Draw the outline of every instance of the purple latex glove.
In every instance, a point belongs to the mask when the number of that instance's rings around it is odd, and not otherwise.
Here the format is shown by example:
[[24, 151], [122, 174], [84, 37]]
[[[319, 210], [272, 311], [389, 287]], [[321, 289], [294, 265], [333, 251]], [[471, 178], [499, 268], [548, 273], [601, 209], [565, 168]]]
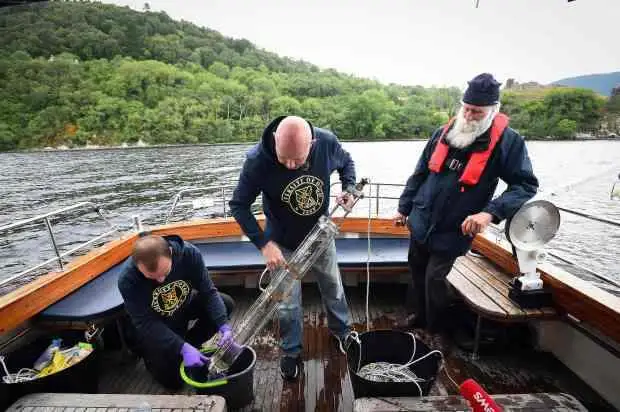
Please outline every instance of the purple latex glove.
[[217, 346], [221, 348], [222, 347], [226, 346], [231, 342], [233, 341], [233, 334], [231, 326], [227, 324], [223, 324], [219, 329], [220, 337]]
[[203, 354], [197, 349], [188, 343], [184, 343], [181, 349], [181, 354], [183, 358], [183, 363], [186, 367], [190, 367], [203, 366], [209, 362], [209, 358]]

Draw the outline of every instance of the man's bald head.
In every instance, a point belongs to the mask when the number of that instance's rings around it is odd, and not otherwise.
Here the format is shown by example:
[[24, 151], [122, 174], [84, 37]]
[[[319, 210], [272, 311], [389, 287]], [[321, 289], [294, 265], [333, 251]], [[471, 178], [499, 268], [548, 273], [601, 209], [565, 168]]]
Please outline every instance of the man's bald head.
[[145, 277], [162, 283], [170, 271], [172, 262], [171, 255], [171, 249], [167, 241], [163, 237], [150, 235], [138, 239], [134, 245], [132, 256], [134, 262], [140, 271]]
[[289, 169], [294, 170], [302, 166], [306, 161], [310, 151], [312, 136], [312, 132], [309, 123], [303, 118], [296, 116], [287, 116], [279, 124], [274, 134], [276, 155], [279, 162]]

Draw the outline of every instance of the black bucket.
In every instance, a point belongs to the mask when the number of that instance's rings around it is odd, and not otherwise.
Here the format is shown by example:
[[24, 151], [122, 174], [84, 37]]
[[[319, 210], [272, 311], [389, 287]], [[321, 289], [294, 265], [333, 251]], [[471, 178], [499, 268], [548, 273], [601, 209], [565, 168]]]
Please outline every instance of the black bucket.
[[224, 378], [211, 381], [207, 380], [208, 368], [185, 368], [181, 365], [181, 375], [184, 381], [189, 385], [195, 388], [198, 394], [207, 395], [219, 395], [226, 399], [227, 407], [231, 409], [236, 409], [241, 408], [249, 404], [254, 400], [253, 383], [253, 374], [257, 357], [256, 353], [252, 348], [245, 346], [239, 356], [230, 368]]
[[[410, 397], [423, 395], [428, 395], [435, 381], [441, 361], [441, 355], [437, 352], [409, 366], [410, 370], [423, 381], [417, 383], [409, 382], [378, 382], [365, 379], [356, 374], [358, 369], [370, 363], [379, 362], [386, 362], [396, 364], [406, 364], [412, 361], [423, 357], [432, 351], [428, 346], [408, 333], [394, 330], [375, 330], [359, 334], [361, 345], [361, 355], [360, 346], [357, 342], [351, 342], [347, 349], [347, 361], [355, 398], [366, 397], [377, 397], [381, 396], [390, 397], [406, 396]], [[414, 338], [415, 340], [415, 357], [414, 354]]]
[[[0, 411], [6, 408], [18, 399], [28, 394], [48, 392], [55, 393], [97, 393], [99, 375], [96, 348], [91, 353], [77, 363], [56, 373], [40, 378], [24, 382], [7, 384], [0, 378], [2, 399], [0, 399]], [[17, 372], [22, 368], [32, 368], [34, 363], [37, 359], [50, 344], [53, 338], [62, 338], [61, 348], [69, 347], [81, 342], [85, 342], [84, 331], [63, 331], [39, 338], [9, 353], [4, 353], [6, 366], [11, 373]], [[5, 376], [4, 370], [0, 375]]]

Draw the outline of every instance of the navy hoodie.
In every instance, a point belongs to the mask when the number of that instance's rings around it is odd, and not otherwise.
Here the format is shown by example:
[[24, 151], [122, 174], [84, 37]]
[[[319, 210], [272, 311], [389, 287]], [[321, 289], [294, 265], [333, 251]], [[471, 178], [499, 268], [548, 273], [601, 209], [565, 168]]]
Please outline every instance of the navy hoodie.
[[147, 278], [139, 271], [131, 257], [126, 260], [118, 282], [118, 286], [125, 303], [125, 307], [137, 330], [140, 340], [146, 345], [154, 349], [177, 354], [181, 351], [188, 322], [188, 309], [192, 290], [197, 290], [199, 294], [193, 298], [204, 302], [206, 310], [210, 315], [213, 322], [218, 328], [227, 321], [226, 307], [217, 290], [209, 276], [200, 252], [194, 245], [185, 242], [178, 236], [164, 236], [172, 249], [172, 269], [162, 284]]
[[[506, 128], [491, 155], [478, 183], [474, 186], [460, 185], [459, 179], [472, 152], [487, 150], [490, 140], [489, 131], [478, 137], [469, 147], [462, 149], [451, 148], [440, 173], [431, 172], [427, 166], [444, 127], [437, 129], [427, 144], [419, 160], [414, 173], [408, 180], [399, 202], [398, 212], [408, 217], [408, 224], [413, 240], [426, 245], [430, 251], [454, 257], [464, 254], [470, 248], [473, 238], [462, 234], [461, 225], [466, 217], [485, 210], [492, 215], [494, 223], [511, 218], [522, 205], [537, 193], [538, 181], [533, 172], [531, 163], [524, 140], [517, 132], [510, 128]], [[500, 178], [507, 183], [508, 187], [499, 197], [492, 199]]]
[[[335, 135], [327, 130], [311, 126], [313, 141], [309, 156], [305, 166], [295, 170], [290, 170], [277, 161], [273, 134], [284, 115], [273, 120], [264, 131], [261, 142], [251, 149], [248, 153], [242, 169], [237, 187], [229, 204], [234, 217], [251, 241], [260, 249], [271, 240], [288, 249], [295, 250], [317, 221], [320, 216], [326, 213], [329, 202], [330, 176], [335, 169], [339, 173], [343, 191], [355, 186], [355, 172], [354, 163], [349, 153], [343, 149]], [[262, 231], [251, 211], [251, 206], [261, 191], [263, 208], [267, 221], [265, 232]]]

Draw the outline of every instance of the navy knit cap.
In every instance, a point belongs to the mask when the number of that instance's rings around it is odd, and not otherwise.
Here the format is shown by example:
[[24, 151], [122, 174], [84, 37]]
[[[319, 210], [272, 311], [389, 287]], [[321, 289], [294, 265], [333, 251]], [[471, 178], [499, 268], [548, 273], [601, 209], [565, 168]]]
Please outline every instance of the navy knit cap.
[[477, 106], [488, 106], [493, 105], [499, 102], [499, 89], [501, 84], [495, 80], [491, 74], [487, 73], [482, 73], [468, 82], [468, 87], [463, 97], [463, 102], [469, 104]]

